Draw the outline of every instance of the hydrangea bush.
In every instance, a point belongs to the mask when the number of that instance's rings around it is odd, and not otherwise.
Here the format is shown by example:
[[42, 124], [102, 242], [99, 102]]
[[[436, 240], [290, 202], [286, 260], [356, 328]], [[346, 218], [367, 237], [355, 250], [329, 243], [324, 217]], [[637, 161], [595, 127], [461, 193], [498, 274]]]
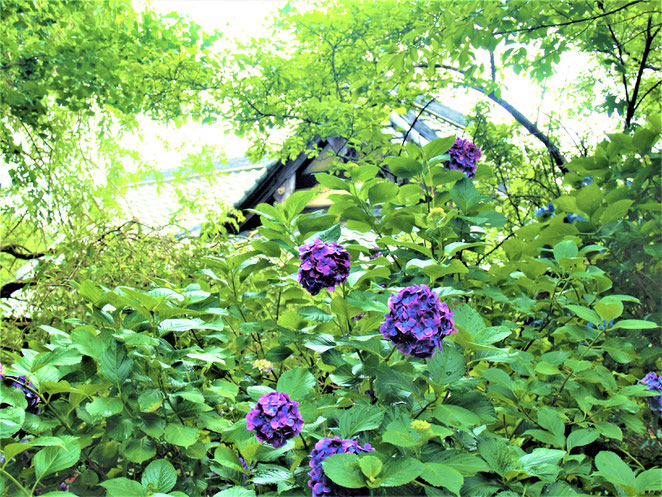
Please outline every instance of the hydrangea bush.
[[[260, 204], [260, 238], [224, 244], [194, 258], [201, 265], [182, 286], [163, 279], [154, 288], [102, 287], [86, 282], [76, 289], [87, 314], [69, 316], [65, 327], [42, 326], [46, 340], [33, 340], [7, 362], [0, 388], [0, 496], [192, 497], [337, 495], [499, 497], [528, 496], [655, 495], [662, 491], [662, 474], [655, 457], [662, 445], [658, 422], [659, 378], [646, 372], [661, 370], [656, 318], [638, 298], [626, 294], [609, 276], [611, 241], [626, 218], [629, 227], [657, 230], [647, 196], [622, 189], [630, 167], [658, 185], [658, 170], [646, 166], [645, 135], [634, 143], [607, 147], [598, 158], [570, 162], [564, 193], [553, 201], [559, 212], [578, 212], [586, 221], [564, 224], [562, 215], [536, 218], [534, 204], [519, 230], [505, 235], [502, 205], [481, 188], [490, 166], [476, 168], [475, 180], [446, 166], [455, 137], [449, 137], [383, 160], [383, 168], [345, 164], [345, 177], [318, 172], [320, 184], [346, 194], [334, 195], [328, 214], [302, 213], [316, 191], [295, 192], [281, 205]], [[582, 177], [590, 174], [594, 182], [575, 191]], [[398, 182], [382, 177], [386, 167]]]

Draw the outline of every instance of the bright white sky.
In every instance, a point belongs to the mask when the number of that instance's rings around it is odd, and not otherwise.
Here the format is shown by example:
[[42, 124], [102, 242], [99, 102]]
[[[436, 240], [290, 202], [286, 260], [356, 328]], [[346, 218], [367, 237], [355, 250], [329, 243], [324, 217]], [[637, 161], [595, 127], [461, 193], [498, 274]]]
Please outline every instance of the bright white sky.
[[[208, 31], [219, 30], [223, 33], [224, 45], [231, 44], [233, 39], [246, 40], [266, 34], [266, 28], [276, 11], [285, 4], [287, 0], [151, 0], [151, 6], [158, 12], [164, 14], [174, 11], [187, 15]], [[212, 125], [188, 124], [179, 129], [158, 124], [145, 119], [143, 125], [144, 141], [127, 140], [126, 144], [134, 146], [140, 150], [147, 161], [155, 164], [161, 169], [177, 168], [189, 153], [199, 152], [204, 144], [219, 146], [227, 158], [243, 156], [249, 143], [231, 134], [224, 133], [228, 128], [227, 124], [219, 123]], [[509, 75], [504, 97], [534, 122], [538, 113], [541, 122], [546, 122], [545, 113], [553, 112], [560, 113], [565, 106], [570, 105], [570, 95], [563, 95], [563, 90], [586, 68], [587, 61], [574, 56], [566, 56], [557, 69], [557, 74], [548, 84], [548, 92], [541, 105], [540, 87], [531, 83], [527, 78]], [[470, 90], [466, 92], [454, 92], [444, 104], [461, 112], [467, 113], [480, 97], [476, 92]], [[597, 119], [590, 119], [581, 123], [581, 128], [598, 131], [594, 136], [603, 137], [606, 130], [614, 128], [602, 115]], [[492, 116], [497, 122], [512, 122], [512, 117], [497, 107]], [[567, 119], [563, 124], [573, 136], [579, 125]], [[132, 0], [138, 11], [146, 4], [146, 0]], [[166, 150], [166, 143], [170, 144], [170, 150]], [[560, 93], [563, 102], [557, 101]], [[568, 138], [566, 143], [571, 144], [572, 140]]]

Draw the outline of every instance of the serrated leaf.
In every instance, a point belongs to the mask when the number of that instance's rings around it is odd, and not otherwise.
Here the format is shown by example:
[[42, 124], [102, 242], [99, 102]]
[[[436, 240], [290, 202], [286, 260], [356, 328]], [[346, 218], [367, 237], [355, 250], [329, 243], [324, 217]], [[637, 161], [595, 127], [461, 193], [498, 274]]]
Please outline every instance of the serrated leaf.
[[432, 381], [439, 385], [449, 385], [466, 375], [466, 363], [463, 355], [453, 346], [445, 344], [441, 352], [437, 352], [433, 357], [427, 360], [427, 365]]
[[460, 472], [447, 465], [436, 463], [425, 463], [425, 470], [421, 473], [421, 477], [430, 484], [439, 487], [446, 488], [459, 497], [460, 495], [460, 490], [463, 484], [464, 479]]
[[198, 429], [196, 428], [186, 426], [176, 423], [169, 423], [166, 427], [164, 433], [164, 439], [171, 444], [186, 447], [193, 445], [197, 441], [198, 435]]
[[419, 461], [410, 457], [403, 458], [401, 457], [396, 459], [388, 461], [383, 470], [384, 476], [380, 486], [389, 487], [402, 486], [414, 480], [425, 470], [425, 466]]
[[338, 485], [349, 488], [361, 488], [366, 486], [359, 464], [359, 459], [358, 454], [348, 453], [342, 454], [335, 454], [325, 458], [322, 464], [325, 475]]
[[[625, 487], [636, 489], [636, 482], [635, 475], [631, 468], [616, 454], [610, 451], [600, 451], [595, 458], [595, 465], [601, 475], [611, 483]], [[625, 488], [626, 492], [629, 489]]]
[[141, 479], [141, 483], [146, 488], [149, 484], [153, 484], [158, 492], [166, 493], [173, 489], [177, 481], [177, 473], [173, 465], [169, 462], [163, 459], [151, 461], [144, 470]]
[[287, 393], [293, 400], [300, 401], [312, 393], [316, 382], [314, 376], [306, 369], [302, 367], [297, 368], [286, 371], [280, 375], [277, 384], [277, 390], [283, 393]]
[[594, 441], [599, 437], [599, 432], [594, 429], [576, 429], [569, 434], [566, 442], [568, 454], [575, 447], [588, 445]]
[[355, 434], [364, 431], [375, 429], [379, 427], [384, 417], [384, 412], [380, 407], [369, 405], [359, 405], [344, 411], [339, 415], [338, 424], [341, 438], [349, 438]]
[[361, 470], [366, 477], [374, 479], [380, 474], [383, 465], [381, 460], [375, 456], [369, 455], [363, 455], [359, 460], [359, 465]]
[[81, 451], [80, 447], [76, 440], [72, 437], [62, 437], [66, 444], [65, 447], [51, 446], [46, 447], [37, 452], [33, 459], [33, 464], [35, 468], [35, 474], [38, 479], [41, 479], [48, 475], [70, 467], [77, 463], [80, 457]]
[[110, 479], [98, 484], [108, 490], [108, 496], [117, 497], [146, 497], [146, 489], [139, 483], [124, 477]]

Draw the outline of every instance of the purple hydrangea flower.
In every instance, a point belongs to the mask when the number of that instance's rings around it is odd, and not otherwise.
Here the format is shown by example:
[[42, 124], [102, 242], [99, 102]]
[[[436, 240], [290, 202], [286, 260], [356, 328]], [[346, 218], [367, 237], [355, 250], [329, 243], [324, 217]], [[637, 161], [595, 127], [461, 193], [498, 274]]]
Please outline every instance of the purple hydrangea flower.
[[312, 469], [309, 473], [310, 479], [308, 484], [312, 491], [312, 497], [318, 497], [327, 496], [340, 497], [365, 494], [357, 489], [350, 489], [339, 486], [326, 477], [323, 470], [322, 463], [326, 458], [332, 455], [346, 453], [352, 453], [357, 454], [374, 450], [368, 442], [362, 448], [356, 440], [346, 439], [342, 439], [336, 436], [332, 439], [326, 437], [318, 441], [311, 453], [311, 460], [309, 465]]
[[393, 342], [401, 353], [419, 358], [428, 358], [433, 356], [437, 349], [441, 350], [443, 337], [455, 333], [453, 315], [446, 303], [442, 303], [437, 295], [425, 285], [414, 285], [403, 289], [389, 298], [389, 312], [385, 316], [385, 320], [380, 327], [380, 331], [384, 337]]
[[476, 163], [482, 156], [482, 152], [475, 144], [470, 141], [459, 138], [457, 138], [455, 142], [447, 152], [450, 156], [450, 160], [446, 166], [449, 169], [459, 170], [465, 173], [469, 178], [473, 178], [476, 171]]
[[37, 406], [40, 400], [39, 396], [34, 391], [36, 389], [32, 383], [23, 376], [13, 378], [4, 375], [2, 365], [0, 365], [0, 380], [12, 387], [18, 388], [20, 390], [24, 393], [28, 405], [27, 406], [26, 411], [34, 414], [39, 414], [40, 410]]
[[649, 405], [651, 410], [652, 411], [658, 414], [662, 414], [662, 376], [658, 376], [655, 372], [649, 372], [639, 383], [645, 384], [647, 388], [652, 391], [657, 391], [658, 395], [648, 398]]
[[326, 243], [317, 238], [312, 244], [305, 244], [299, 247], [301, 265], [298, 272], [298, 282], [312, 295], [317, 295], [324, 287], [332, 291], [335, 286], [346, 281], [350, 271], [350, 255], [342, 246], [335, 242]]
[[261, 396], [256, 405], [246, 416], [248, 430], [256, 430], [256, 437], [259, 441], [270, 443], [274, 448], [279, 448], [286, 444], [288, 440], [293, 438], [300, 434], [304, 422], [298, 410], [298, 402], [291, 400], [288, 394], [277, 392], [270, 392]]

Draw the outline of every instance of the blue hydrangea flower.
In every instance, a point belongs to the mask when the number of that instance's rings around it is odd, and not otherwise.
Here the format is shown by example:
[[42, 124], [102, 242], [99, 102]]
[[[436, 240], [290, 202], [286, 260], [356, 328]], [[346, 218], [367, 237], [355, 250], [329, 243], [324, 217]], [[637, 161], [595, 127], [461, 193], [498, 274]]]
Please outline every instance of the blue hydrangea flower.
[[27, 404], [26, 412], [36, 414], [40, 414], [40, 409], [37, 407], [40, 401], [39, 396], [34, 392], [36, 389], [32, 383], [23, 376], [13, 378], [4, 375], [2, 365], [0, 365], [0, 381], [2, 381], [9, 386], [17, 388], [24, 393], [28, 406]]
[[291, 400], [288, 394], [277, 392], [270, 392], [261, 396], [255, 406], [246, 416], [248, 430], [256, 430], [256, 437], [259, 441], [269, 443], [276, 448], [282, 447], [289, 440], [299, 435], [304, 424], [298, 409], [298, 402]]
[[658, 395], [648, 398], [649, 405], [651, 410], [652, 411], [659, 415], [662, 414], [662, 376], [658, 376], [655, 372], [649, 372], [639, 383], [645, 384], [647, 388], [652, 391], [657, 391]]
[[546, 207], [542, 207], [536, 210], [535, 212], [536, 216], [541, 216], [545, 214], [551, 214], [553, 215], [555, 211], [555, 206], [551, 203], [549, 203]]
[[426, 285], [414, 285], [403, 289], [389, 298], [389, 311], [385, 316], [385, 320], [380, 327], [380, 331], [385, 338], [389, 340], [405, 355], [411, 355], [418, 358], [428, 358], [433, 356], [437, 349], [441, 350], [443, 337], [458, 331], [454, 329], [453, 312], [449, 310], [446, 302], [442, 303], [437, 295]]
[[312, 491], [312, 497], [319, 497], [327, 496], [332, 497], [341, 497], [357, 495], [363, 495], [366, 493], [358, 489], [351, 489], [338, 486], [324, 474], [322, 463], [326, 458], [332, 455], [346, 453], [352, 453], [357, 454], [374, 450], [370, 444], [366, 443], [361, 447], [357, 441], [349, 439], [342, 439], [336, 436], [332, 439], [326, 437], [318, 441], [311, 453], [311, 459], [309, 465], [312, 469], [309, 473], [310, 479], [308, 484]]
[[298, 272], [298, 282], [312, 295], [317, 295], [324, 287], [333, 292], [335, 286], [346, 281], [350, 271], [350, 255], [344, 248], [336, 242], [326, 243], [317, 238], [312, 244], [305, 244], [299, 247], [301, 265]]
[[465, 173], [469, 178], [473, 178], [475, 174], [477, 166], [477, 162], [482, 156], [482, 152], [475, 144], [468, 140], [457, 138], [455, 142], [447, 152], [450, 156], [450, 161], [446, 163], [446, 168], [454, 170], [459, 170]]

